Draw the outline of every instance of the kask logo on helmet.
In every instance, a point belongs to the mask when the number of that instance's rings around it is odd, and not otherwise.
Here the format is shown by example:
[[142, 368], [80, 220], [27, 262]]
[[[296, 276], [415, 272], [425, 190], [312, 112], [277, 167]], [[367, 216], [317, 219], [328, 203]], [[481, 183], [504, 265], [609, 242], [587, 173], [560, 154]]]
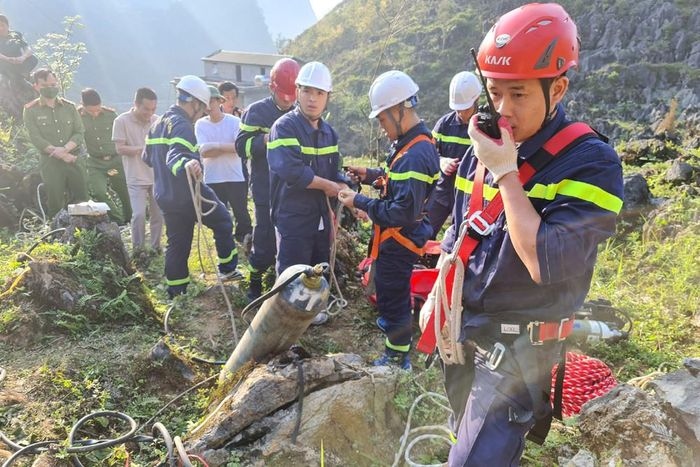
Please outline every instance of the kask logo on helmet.
[[501, 66], [510, 66], [511, 64], [510, 62], [512, 58], [511, 56], [497, 56], [487, 55], [486, 60], [486, 64], [490, 65]]

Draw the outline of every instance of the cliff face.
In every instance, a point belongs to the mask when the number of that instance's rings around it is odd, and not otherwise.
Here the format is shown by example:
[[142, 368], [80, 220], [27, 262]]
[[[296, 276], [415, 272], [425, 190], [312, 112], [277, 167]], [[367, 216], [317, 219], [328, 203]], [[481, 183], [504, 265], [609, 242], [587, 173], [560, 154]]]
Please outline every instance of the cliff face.
[[[305, 60], [320, 60], [328, 64], [333, 74], [335, 91], [331, 108], [332, 122], [339, 132], [346, 153], [370, 151], [375, 142], [367, 136], [369, 126], [366, 119], [369, 107], [367, 92], [374, 77], [385, 70], [396, 68], [408, 72], [420, 85], [420, 115], [431, 125], [447, 110], [447, 92], [450, 78], [461, 69], [473, 70], [475, 65], [467, 53], [471, 47], [477, 48], [487, 30], [500, 15], [522, 4], [516, 1], [438, 0], [428, 2], [347, 0], [290, 45], [288, 52]], [[700, 106], [700, 13], [690, 1], [616, 0], [600, 0], [592, 2], [570, 0], [561, 2], [577, 23], [582, 44], [579, 69], [570, 73], [572, 84], [566, 100], [568, 111], [577, 118], [586, 120], [611, 137], [613, 142], [639, 137], [653, 130], [672, 105], [676, 107], [676, 125], [688, 142], [697, 134]]]

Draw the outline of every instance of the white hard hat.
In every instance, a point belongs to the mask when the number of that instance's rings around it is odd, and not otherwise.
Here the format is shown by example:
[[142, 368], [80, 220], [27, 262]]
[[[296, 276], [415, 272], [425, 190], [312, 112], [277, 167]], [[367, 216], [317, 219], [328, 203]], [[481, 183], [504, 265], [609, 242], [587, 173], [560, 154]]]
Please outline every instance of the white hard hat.
[[207, 84], [199, 77], [192, 75], [184, 75], [176, 85], [177, 89], [185, 92], [198, 100], [207, 106], [209, 110], [209, 103], [211, 96], [210, 90]]
[[329, 69], [322, 63], [313, 61], [302, 66], [296, 78], [295, 83], [298, 86], [306, 86], [316, 88], [328, 92], [332, 92], [332, 81]]
[[462, 71], [456, 74], [452, 79], [449, 88], [449, 106], [452, 110], [459, 111], [471, 108], [479, 97], [482, 91], [482, 85], [477, 77], [471, 72]]
[[393, 106], [406, 101], [415, 96], [419, 89], [418, 85], [405, 73], [397, 70], [390, 70], [377, 77], [372, 84], [369, 91], [369, 97], [371, 108], [369, 118], [374, 118], [383, 111]]

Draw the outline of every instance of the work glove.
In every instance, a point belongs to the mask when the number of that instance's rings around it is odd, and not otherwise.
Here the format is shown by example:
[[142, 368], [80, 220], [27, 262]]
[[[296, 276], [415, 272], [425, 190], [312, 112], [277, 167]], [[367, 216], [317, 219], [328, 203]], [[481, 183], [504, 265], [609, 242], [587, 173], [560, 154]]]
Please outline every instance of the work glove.
[[484, 165], [493, 176], [496, 183], [505, 175], [509, 173], [518, 171], [517, 160], [517, 152], [513, 138], [512, 129], [507, 121], [504, 117], [500, 117], [498, 121], [498, 125], [501, 135], [501, 139], [495, 139], [489, 136], [480, 129], [477, 124], [477, 114], [470, 119], [468, 133], [471, 139], [475, 155]]

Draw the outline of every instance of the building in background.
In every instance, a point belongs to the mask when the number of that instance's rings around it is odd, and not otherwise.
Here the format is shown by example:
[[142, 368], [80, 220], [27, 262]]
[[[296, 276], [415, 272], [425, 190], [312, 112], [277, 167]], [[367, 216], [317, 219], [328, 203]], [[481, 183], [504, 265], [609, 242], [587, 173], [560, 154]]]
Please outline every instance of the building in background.
[[[210, 84], [217, 85], [224, 81], [230, 81], [237, 85], [239, 89], [238, 107], [245, 108], [250, 104], [269, 95], [270, 69], [280, 59], [293, 57], [285, 55], [219, 50], [202, 58], [204, 69], [203, 79]], [[176, 84], [179, 78], [175, 78], [171, 83]]]

